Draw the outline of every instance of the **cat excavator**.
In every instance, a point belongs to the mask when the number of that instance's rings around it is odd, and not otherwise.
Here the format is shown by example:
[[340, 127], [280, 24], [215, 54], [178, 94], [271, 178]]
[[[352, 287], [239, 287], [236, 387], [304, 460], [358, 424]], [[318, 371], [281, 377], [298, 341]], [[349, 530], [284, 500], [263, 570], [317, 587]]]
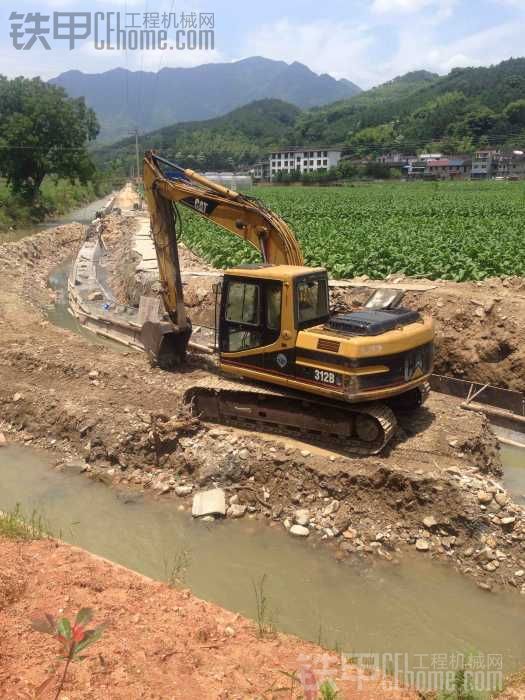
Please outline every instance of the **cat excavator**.
[[256, 199], [219, 184], [192, 170], [183, 168], [150, 151], [144, 157], [144, 190], [150, 215], [152, 235], [157, 255], [163, 303], [169, 322], [143, 324], [143, 343], [161, 366], [184, 361], [192, 326], [185, 309], [177, 239], [182, 225], [178, 204], [187, 208], [252, 245], [262, 255], [260, 264], [241, 265], [225, 270], [216, 294], [216, 348], [220, 375], [229, 375], [224, 379], [213, 376], [192, 386], [184, 395], [193, 411], [207, 421], [255, 427], [262, 430], [321, 436], [322, 440], [342, 442], [351, 452], [364, 455], [379, 453], [396, 432], [395, 410], [418, 407], [426, 398], [433, 360], [434, 327], [432, 319], [394, 303], [366, 306], [348, 313], [330, 313], [328, 277], [325, 268], [305, 266], [298, 240], [284, 220]]

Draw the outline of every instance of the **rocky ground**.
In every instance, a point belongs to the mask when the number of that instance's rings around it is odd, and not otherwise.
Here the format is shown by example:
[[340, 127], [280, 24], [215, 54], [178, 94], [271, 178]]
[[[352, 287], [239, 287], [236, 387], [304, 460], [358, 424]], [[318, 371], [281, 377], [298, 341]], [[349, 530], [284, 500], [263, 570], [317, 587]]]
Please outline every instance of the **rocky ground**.
[[[289, 534], [323, 539], [338, 558], [372, 556], [397, 559], [407, 547], [416, 549], [424, 556], [445, 558], [485, 588], [508, 584], [521, 590], [525, 577], [525, 525], [522, 509], [512, 503], [499, 481], [501, 473], [497, 444], [483, 415], [463, 411], [454, 399], [434, 394], [424, 408], [400, 418], [401, 427], [394, 441], [382, 456], [362, 459], [271, 436], [203, 424], [186, 411], [180, 398], [188, 387], [210, 375], [209, 367], [196, 355], [181, 372], [169, 373], [150, 367], [140, 353], [118, 353], [49, 324], [42, 311], [51, 298], [45, 284], [49, 270], [74, 251], [83, 235], [82, 226], [64, 227], [0, 248], [0, 428], [7, 437], [56, 450], [58, 464], [74, 463], [90, 477], [138, 489], [147, 489], [164, 498], [182, 499], [189, 509], [195, 492], [215, 487], [223, 488], [227, 498], [227, 517], [241, 517], [246, 512], [281, 522]], [[106, 223], [106, 240], [117, 239], [117, 230], [132, 231], [131, 214], [111, 214]], [[188, 296], [197, 300], [194, 306], [209, 308], [203, 291], [209, 278], [200, 277], [187, 281]]]

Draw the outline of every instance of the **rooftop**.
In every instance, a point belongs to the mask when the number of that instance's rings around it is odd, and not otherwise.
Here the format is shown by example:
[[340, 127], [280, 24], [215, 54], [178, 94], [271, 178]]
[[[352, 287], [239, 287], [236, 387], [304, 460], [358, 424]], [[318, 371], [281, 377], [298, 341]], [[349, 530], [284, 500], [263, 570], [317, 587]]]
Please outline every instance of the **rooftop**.
[[335, 151], [340, 152], [344, 149], [339, 146], [307, 145], [309, 146], [303, 146], [285, 147], [271, 150], [270, 154], [288, 152], [321, 151]]

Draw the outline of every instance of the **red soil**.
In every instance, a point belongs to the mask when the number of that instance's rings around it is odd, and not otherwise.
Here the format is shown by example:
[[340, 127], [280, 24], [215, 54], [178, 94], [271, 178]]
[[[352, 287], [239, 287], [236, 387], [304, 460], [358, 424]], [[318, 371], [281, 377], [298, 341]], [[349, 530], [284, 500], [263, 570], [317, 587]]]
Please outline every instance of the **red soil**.
[[[335, 680], [340, 691], [338, 698], [375, 699], [417, 698], [417, 693], [410, 690], [394, 690], [387, 687], [388, 680], [369, 676], [351, 665], [344, 666], [345, 680], [341, 680], [341, 657], [293, 637], [279, 634], [263, 639], [256, 637], [255, 623], [195, 597], [188, 591], [174, 589], [91, 555], [85, 551], [50, 540], [27, 542], [0, 541], [0, 698], [54, 698], [63, 664], [57, 657], [58, 642], [31, 629], [31, 619], [47, 612], [72, 618], [81, 607], [92, 607], [95, 611], [94, 624], [109, 623], [102, 639], [85, 651], [86, 659], [71, 665], [60, 699], [132, 700], [136, 698], [201, 700], [205, 699], [230, 700], [293, 698], [317, 698], [317, 692], [310, 695], [297, 684], [294, 691], [289, 690], [291, 682], [283, 672], [302, 671], [313, 658], [313, 669], [328, 668], [327, 676]], [[39, 696], [37, 690], [51, 673], [54, 679]]]

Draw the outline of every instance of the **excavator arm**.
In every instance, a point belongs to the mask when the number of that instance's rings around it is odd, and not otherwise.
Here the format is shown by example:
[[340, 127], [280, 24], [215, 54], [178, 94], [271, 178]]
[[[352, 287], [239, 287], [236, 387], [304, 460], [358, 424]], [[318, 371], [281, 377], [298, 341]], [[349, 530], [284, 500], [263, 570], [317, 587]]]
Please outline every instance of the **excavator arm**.
[[185, 311], [182, 281], [179, 261], [176, 226], [178, 215], [177, 204], [182, 204], [208, 220], [246, 241], [259, 251], [264, 262], [274, 264], [303, 265], [303, 257], [298, 243], [292, 231], [283, 220], [257, 200], [222, 186], [189, 169], [185, 169], [149, 151], [144, 156], [144, 189], [150, 215], [152, 233], [157, 255], [163, 302], [172, 324], [145, 324], [142, 331], [143, 341], [153, 356], [172, 355], [182, 359], [191, 333], [191, 327]]

